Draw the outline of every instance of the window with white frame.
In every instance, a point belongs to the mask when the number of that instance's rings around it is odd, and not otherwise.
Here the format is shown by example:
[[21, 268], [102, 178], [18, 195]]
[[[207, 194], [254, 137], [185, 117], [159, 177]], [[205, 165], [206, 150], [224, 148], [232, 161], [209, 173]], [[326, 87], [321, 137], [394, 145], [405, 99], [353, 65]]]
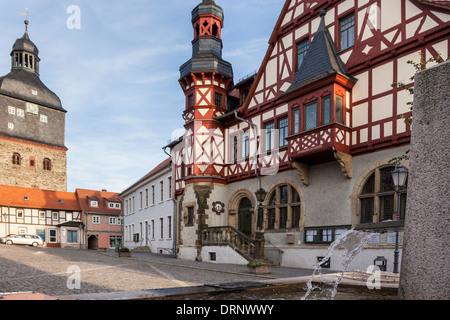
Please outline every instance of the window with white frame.
[[112, 225], [117, 225], [117, 218], [115, 217], [109, 217], [109, 224]]
[[95, 224], [100, 224], [100, 216], [92, 216], [92, 223]]
[[59, 215], [58, 212], [52, 212], [52, 220], [58, 220], [59, 219]]
[[16, 108], [12, 106], [8, 106], [8, 113], [12, 115], [15, 115], [16, 111]]

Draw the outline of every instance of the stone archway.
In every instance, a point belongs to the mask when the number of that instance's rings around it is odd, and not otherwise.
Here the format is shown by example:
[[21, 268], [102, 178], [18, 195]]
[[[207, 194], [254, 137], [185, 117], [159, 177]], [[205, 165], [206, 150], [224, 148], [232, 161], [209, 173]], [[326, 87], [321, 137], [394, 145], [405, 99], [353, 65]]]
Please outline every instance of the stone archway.
[[255, 212], [256, 201], [254, 193], [249, 190], [245, 188], [240, 188], [231, 196], [228, 205], [228, 225], [233, 227], [239, 230], [239, 207], [243, 199], [248, 199], [251, 205], [248, 209], [250, 215], [251, 213], [251, 224], [252, 228], [251, 229], [253, 234], [255, 231], [255, 225], [256, 221]]

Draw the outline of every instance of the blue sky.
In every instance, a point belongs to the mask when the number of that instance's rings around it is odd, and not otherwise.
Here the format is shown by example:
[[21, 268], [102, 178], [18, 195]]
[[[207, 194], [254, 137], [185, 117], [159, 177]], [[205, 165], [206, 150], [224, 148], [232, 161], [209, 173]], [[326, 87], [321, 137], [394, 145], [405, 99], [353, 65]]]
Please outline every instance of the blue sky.
[[[10, 52], [15, 40], [23, 35], [24, 28], [22, 12], [29, 8], [29, 35], [40, 51], [40, 73], [42, 82], [59, 96], [66, 111], [66, 133], [68, 192], [78, 188], [99, 189], [120, 192], [138, 180], [167, 157], [162, 148], [172, 136], [177, 136], [183, 128], [182, 112], [184, 107], [184, 95], [178, 83], [180, 66], [191, 57], [191, 43], [193, 36], [191, 21], [191, 11], [202, 0], [83, 0], [18, 0], [14, 1], [2, 1], [0, 13], [0, 76], [7, 74], [11, 69]], [[235, 83], [248, 74], [258, 69], [265, 55], [269, 38], [284, 4], [284, 0], [216, 0], [217, 4], [224, 8], [225, 19], [222, 33], [223, 47], [223, 58], [233, 64]], [[68, 29], [67, 20], [72, 16], [66, 12], [71, 4], [80, 7], [81, 29]]]

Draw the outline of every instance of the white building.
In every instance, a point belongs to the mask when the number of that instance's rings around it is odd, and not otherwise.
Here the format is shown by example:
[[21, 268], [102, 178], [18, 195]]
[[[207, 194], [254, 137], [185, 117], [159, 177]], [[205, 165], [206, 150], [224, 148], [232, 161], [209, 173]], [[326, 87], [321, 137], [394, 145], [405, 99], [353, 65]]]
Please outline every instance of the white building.
[[145, 176], [122, 192], [120, 195], [124, 200], [124, 246], [132, 250], [137, 250], [163, 254], [172, 254], [174, 247], [174, 223], [173, 212], [174, 204], [172, 200], [172, 163], [170, 157], [157, 166]]

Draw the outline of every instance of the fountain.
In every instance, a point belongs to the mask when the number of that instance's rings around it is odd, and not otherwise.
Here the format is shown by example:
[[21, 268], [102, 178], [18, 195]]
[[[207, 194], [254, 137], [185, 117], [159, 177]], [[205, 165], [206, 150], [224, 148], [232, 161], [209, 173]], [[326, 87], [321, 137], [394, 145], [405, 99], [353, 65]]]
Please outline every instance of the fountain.
[[[331, 244], [325, 257], [314, 268], [313, 274], [307, 283], [307, 291], [302, 300], [306, 300], [313, 290], [318, 289], [322, 291], [327, 290], [330, 292], [330, 299], [334, 301], [338, 286], [353, 259], [359, 254], [366, 244], [375, 233], [361, 231], [350, 229]], [[334, 253], [334, 249], [339, 246], [344, 248], [346, 253], [342, 264], [343, 268], [338, 278], [334, 282], [332, 289], [325, 289], [317, 285], [313, 285], [314, 276], [318, 273], [322, 284], [330, 285], [323, 281], [321, 270], [322, 266]]]

